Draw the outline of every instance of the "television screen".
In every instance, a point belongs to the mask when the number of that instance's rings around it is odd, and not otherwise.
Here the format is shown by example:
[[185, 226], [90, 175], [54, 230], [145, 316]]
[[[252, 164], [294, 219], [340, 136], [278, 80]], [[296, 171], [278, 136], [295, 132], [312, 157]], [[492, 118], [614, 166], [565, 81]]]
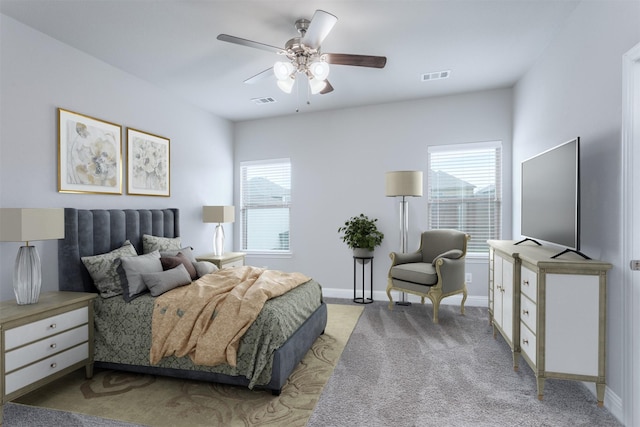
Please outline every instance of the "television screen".
[[569, 141], [522, 162], [521, 213], [521, 234], [529, 239], [539, 240], [558, 245], [574, 250], [579, 252], [579, 212], [580, 208], [579, 171], [579, 137]]

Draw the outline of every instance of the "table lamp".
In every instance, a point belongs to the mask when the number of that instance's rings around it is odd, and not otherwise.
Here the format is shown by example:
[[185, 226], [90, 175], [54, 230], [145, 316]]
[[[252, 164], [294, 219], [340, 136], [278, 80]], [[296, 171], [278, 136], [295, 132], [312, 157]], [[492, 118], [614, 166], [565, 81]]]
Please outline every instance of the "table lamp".
[[30, 246], [28, 241], [59, 239], [64, 238], [64, 210], [60, 208], [41, 209], [37, 208], [0, 208], [0, 241], [15, 242], [26, 242], [25, 246], [20, 246], [16, 260], [13, 277], [13, 285], [17, 303], [21, 305], [37, 303], [40, 294], [42, 274], [40, 257], [35, 246]]
[[235, 210], [234, 206], [203, 206], [203, 222], [208, 223], [217, 223], [217, 225], [214, 233], [213, 244], [213, 250], [214, 256], [220, 256], [223, 254], [224, 246], [224, 230], [221, 223], [227, 223], [234, 222], [235, 214]]

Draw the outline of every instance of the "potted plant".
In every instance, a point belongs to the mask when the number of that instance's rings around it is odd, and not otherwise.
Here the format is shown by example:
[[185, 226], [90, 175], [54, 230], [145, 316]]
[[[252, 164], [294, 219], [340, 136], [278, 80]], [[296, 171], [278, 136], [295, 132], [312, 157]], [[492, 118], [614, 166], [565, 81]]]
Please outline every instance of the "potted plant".
[[338, 232], [344, 234], [340, 237], [347, 245], [350, 248], [354, 250], [354, 256], [360, 256], [369, 257], [376, 246], [380, 245], [384, 237], [383, 233], [378, 230], [376, 225], [377, 219], [371, 219], [361, 213], [359, 216], [354, 216], [344, 223], [344, 225], [338, 228]]

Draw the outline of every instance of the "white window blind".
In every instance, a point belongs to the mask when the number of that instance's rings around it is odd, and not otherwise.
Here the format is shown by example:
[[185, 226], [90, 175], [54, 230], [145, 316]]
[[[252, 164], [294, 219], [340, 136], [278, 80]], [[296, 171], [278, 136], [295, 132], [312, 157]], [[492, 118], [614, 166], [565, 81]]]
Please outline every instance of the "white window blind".
[[427, 185], [428, 207], [428, 223], [430, 229], [452, 228], [463, 231], [471, 235], [468, 247], [468, 255], [488, 253], [487, 239], [500, 239], [501, 235], [501, 141], [428, 147], [428, 176]]
[[241, 162], [241, 204], [240, 208], [241, 234], [242, 251], [253, 252], [284, 253], [290, 251], [289, 239], [291, 196], [291, 168], [289, 159], [278, 159], [255, 162]]

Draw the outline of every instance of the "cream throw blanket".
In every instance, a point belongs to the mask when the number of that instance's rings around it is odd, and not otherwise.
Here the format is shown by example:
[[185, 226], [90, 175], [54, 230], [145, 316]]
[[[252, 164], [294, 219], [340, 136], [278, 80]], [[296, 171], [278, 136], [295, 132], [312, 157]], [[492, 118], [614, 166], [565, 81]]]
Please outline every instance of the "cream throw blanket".
[[180, 357], [189, 355], [196, 364], [212, 366], [224, 363], [236, 367], [236, 357], [240, 339], [256, 318], [267, 300], [281, 295], [297, 286], [311, 279], [300, 273], [290, 273], [247, 266], [225, 269], [206, 275], [189, 285], [174, 289], [160, 296], [156, 300], [152, 319], [152, 345], [150, 353], [150, 364], [156, 364], [164, 357], [174, 355]]

